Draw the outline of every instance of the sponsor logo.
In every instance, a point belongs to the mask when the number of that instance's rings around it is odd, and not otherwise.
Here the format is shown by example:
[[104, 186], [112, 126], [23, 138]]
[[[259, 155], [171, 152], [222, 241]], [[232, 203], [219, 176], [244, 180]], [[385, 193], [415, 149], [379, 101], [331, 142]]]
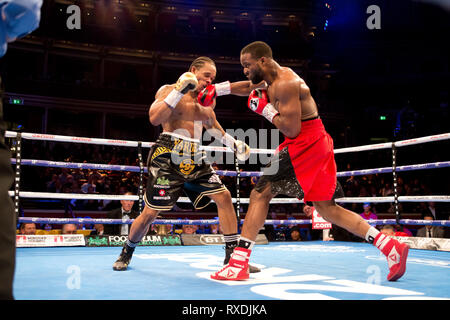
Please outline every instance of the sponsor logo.
[[229, 269], [227, 275], [228, 278], [230, 278], [235, 276], [235, 272], [230, 268]]
[[224, 242], [223, 236], [221, 235], [201, 235], [200, 238], [200, 242], [205, 245], [218, 244], [223, 244]]
[[170, 198], [170, 196], [154, 196], [153, 199], [156, 200], [169, 200]]
[[250, 101], [250, 108], [252, 111], [256, 111], [256, 110], [258, 107], [258, 98], [252, 98]]
[[216, 174], [214, 174], [209, 178], [208, 183], [216, 183], [221, 184], [221, 181], [218, 175]]
[[104, 237], [97, 236], [93, 237], [87, 237], [87, 246], [109, 246], [108, 237]]
[[76, 137], [72, 137], [72, 139], [70, 140], [75, 141], [86, 142], [90, 142], [93, 140], [90, 138]]
[[394, 246], [388, 256], [388, 264], [390, 269], [393, 265], [400, 263], [400, 256], [398, 252], [396, 251], [395, 246]]
[[168, 179], [162, 177], [158, 177], [160, 178], [157, 178], [157, 185], [162, 186], [168, 186], [170, 182], [169, 181]]
[[[181, 241], [178, 235], [169, 235], [163, 236], [152, 235], [148, 236], [144, 236], [142, 240], [137, 244], [140, 246], [160, 246], [177, 245], [181, 245]], [[108, 238], [110, 246], [123, 246], [127, 240], [127, 236], [109, 236]]]
[[64, 246], [79, 246], [77, 245], [84, 246], [85, 244], [85, 239], [82, 234], [76, 235], [20, 235], [16, 236], [16, 245], [19, 247], [41, 247]]
[[121, 140], [107, 140], [107, 143], [121, 144], [126, 145], [127, 143], [127, 141]]
[[154, 186], [155, 188], [164, 189], [168, 189], [171, 187], [168, 185], [159, 185], [155, 184]]

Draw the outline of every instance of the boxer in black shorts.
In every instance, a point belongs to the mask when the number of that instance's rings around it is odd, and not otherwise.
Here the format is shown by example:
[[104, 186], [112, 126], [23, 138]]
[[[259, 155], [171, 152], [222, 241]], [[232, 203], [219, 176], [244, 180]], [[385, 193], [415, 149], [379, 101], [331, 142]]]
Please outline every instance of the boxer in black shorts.
[[149, 177], [146, 191], [144, 198], [146, 206], [155, 210], [162, 211], [171, 210], [180, 196], [184, 193], [189, 197], [193, 205], [197, 209], [201, 209], [207, 206], [211, 200], [207, 195], [224, 192], [228, 191], [222, 183], [219, 177], [212, 168], [210, 164], [206, 162], [206, 156], [205, 151], [199, 150], [200, 145], [198, 140], [190, 139], [171, 133], [162, 133], [149, 153], [148, 166]]
[[[253, 85], [248, 81], [237, 82], [230, 85], [229, 81], [213, 85], [216, 74], [216, 69], [214, 61], [207, 57], [199, 57], [192, 62], [188, 72], [181, 75], [176, 84], [162, 86], [156, 94], [155, 99], [149, 110], [149, 119], [153, 126], [162, 125], [163, 131], [150, 152], [148, 162], [149, 178], [144, 198], [145, 206], [140, 215], [133, 221], [128, 238], [117, 261], [113, 265], [113, 269], [119, 271], [127, 269], [136, 246], [148, 231], [151, 224], [160, 212], [170, 210], [183, 193], [189, 197], [195, 208], [205, 207], [212, 200], [216, 203], [221, 228], [223, 232], [225, 243], [225, 257], [224, 264], [228, 263], [231, 254], [238, 241], [237, 219], [230, 192], [222, 183], [212, 168], [206, 161], [206, 155], [199, 149], [200, 137], [204, 128], [214, 137], [230, 148], [235, 152], [238, 159], [243, 160], [249, 157], [250, 148], [243, 142], [235, 139], [225, 132], [216, 119], [214, 111], [216, 96], [228, 94], [247, 95], [258, 86]], [[249, 272], [259, 272], [258, 268], [251, 266]]]

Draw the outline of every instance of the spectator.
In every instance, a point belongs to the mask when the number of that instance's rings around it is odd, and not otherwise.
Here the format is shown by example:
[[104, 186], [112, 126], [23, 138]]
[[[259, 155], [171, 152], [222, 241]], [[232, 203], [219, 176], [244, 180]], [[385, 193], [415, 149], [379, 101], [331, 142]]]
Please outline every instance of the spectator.
[[196, 234], [197, 226], [193, 225], [183, 225], [182, 228], [182, 233], [185, 234]]
[[93, 235], [102, 235], [106, 234], [104, 232], [104, 225], [102, 224], [96, 224], [94, 225], [94, 229], [95, 230], [91, 231], [90, 235], [92, 236]]
[[218, 224], [213, 224], [211, 225], [210, 226], [210, 234], [221, 234], [220, 227], [220, 225]]
[[408, 237], [409, 235], [407, 233], [399, 231], [396, 231], [393, 225], [383, 225], [380, 230], [381, 233], [388, 236], [399, 236]]
[[77, 226], [74, 224], [65, 224], [62, 226], [61, 233], [62, 234], [77, 234]]
[[[416, 236], [418, 237], [437, 238], [444, 238], [444, 232], [443, 228], [438, 226], [427, 225], [419, 229]], [[423, 220], [431, 221], [435, 220], [432, 214], [423, 217]]]
[[66, 168], [62, 168], [61, 170], [61, 174], [58, 177], [58, 178], [60, 185], [64, 186], [68, 181], [69, 171], [70, 170]]
[[[120, 219], [124, 220], [131, 219], [136, 219], [139, 214], [139, 212], [133, 209], [134, 204], [135, 200], [120, 200], [121, 207], [110, 211], [106, 214], [108, 219]], [[128, 235], [130, 224], [107, 224], [104, 228], [104, 233], [110, 235]], [[125, 195], [134, 195], [130, 192], [125, 192], [124, 196]]]
[[[97, 211], [99, 208], [100, 204], [98, 200], [90, 199], [89, 200], [85, 200], [82, 202], [82, 206], [84, 210], [88, 210]], [[88, 189], [87, 193], [90, 194], [96, 194], [95, 189], [92, 185], [88, 187]]]
[[51, 180], [46, 183], [46, 191], [55, 193], [60, 192], [61, 188], [61, 185], [58, 178], [58, 175], [54, 174], [53, 173]]
[[84, 193], [95, 193], [96, 191], [97, 175], [91, 173], [89, 176], [88, 181], [81, 186], [81, 191]]
[[35, 223], [23, 223], [20, 225], [19, 232], [22, 235], [35, 235], [36, 233], [36, 227]]
[[422, 218], [423, 220], [425, 216], [431, 215], [434, 219], [435, 220], [448, 220], [448, 214], [443, 213], [436, 209], [435, 202], [428, 202], [428, 205], [422, 205], [422, 209], [421, 214], [422, 214]]
[[375, 220], [379, 218], [371, 211], [371, 207], [369, 203], [364, 203], [363, 208], [364, 211], [363, 212], [361, 215], [362, 218], [366, 220]]
[[293, 241], [301, 241], [301, 235], [300, 231], [298, 227], [294, 227], [290, 229], [290, 240]]
[[406, 235], [407, 236], [412, 237], [413, 235], [411, 231], [405, 227], [401, 225], [398, 224], [396, 225], [395, 226], [396, 233], [397, 232], [405, 233]]
[[[275, 229], [273, 224], [265, 224], [263, 227], [263, 232], [269, 241], [274, 241], [275, 239]], [[272, 212], [271, 214], [270, 212], [270, 218], [269, 218], [269, 214], [267, 218], [268, 219], [272, 219], [274, 215], [276, 219], [276, 214]]]
[[394, 194], [393, 189], [391, 183], [386, 182], [382, 188], [381, 191], [381, 196], [383, 197], [392, 196]]

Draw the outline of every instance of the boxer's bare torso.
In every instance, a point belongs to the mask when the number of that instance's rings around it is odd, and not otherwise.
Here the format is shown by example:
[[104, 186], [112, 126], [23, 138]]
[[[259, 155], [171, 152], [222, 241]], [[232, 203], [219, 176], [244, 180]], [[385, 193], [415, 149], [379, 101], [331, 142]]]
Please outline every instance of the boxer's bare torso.
[[[164, 132], [175, 132], [191, 138], [199, 139], [201, 137], [203, 125], [203, 121], [209, 116], [213, 108], [210, 110], [198, 104], [197, 99], [197, 93], [195, 90], [184, 95], [177, 105], [177, 106], [171, 113], [161, 124]], [[161, 87], [156, 96], [156, 101], [162, 100], [171, 92], [175, 85], [166, 85]], [[183, 134], [182, 131], [186, 131], [186, 134]]]
[[278, 76], [274, 82], [268, 87], [268, 94], [271, 102], [279, 112], [278, 103], [279, 105], [279, 98], [276, 93], [278, 88], [282, 86], [286, 85], [286, 83], [295, 83], [298, 87], [299, 94], [298, 99], [300, 100], [301, 114], [301, 120], [305, 120], [317, 117], [318, 115], [318, 109], [316, 104], [312, 96], [309, 88], [303, 79], [298, 76], [292, 69], [285, 67], [281, 67], [281, 71], [279, 72]]

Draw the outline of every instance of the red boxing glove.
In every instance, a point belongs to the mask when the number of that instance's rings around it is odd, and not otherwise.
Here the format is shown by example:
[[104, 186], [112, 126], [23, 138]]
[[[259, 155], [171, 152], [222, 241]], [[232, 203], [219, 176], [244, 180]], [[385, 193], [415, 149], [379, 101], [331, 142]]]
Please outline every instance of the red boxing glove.
[[263, 116], [272, 123], [274, 117], [279, 114], [279, 113], [272, 104], [269, 103], [269, 98], [266, 90], [262, 89], [254, 89], [250, 94], [248, 100], [248, 107], [253, 111]]
[[214, 102], [217, 95], [215, 85], [209, 85], [206, 87], [201, 91], [199, 93], [197, 97], [198, 103], [203, 106], [208, 107], [206, 106], [211, 106]]

